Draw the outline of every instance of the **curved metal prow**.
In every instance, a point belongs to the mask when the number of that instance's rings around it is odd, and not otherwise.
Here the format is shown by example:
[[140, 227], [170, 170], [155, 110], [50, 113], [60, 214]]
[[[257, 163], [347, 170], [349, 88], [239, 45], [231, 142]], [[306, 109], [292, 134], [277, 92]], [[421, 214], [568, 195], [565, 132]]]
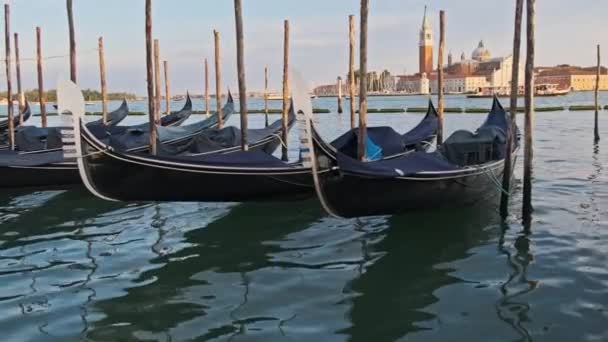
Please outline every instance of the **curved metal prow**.
[[291, 80], [292, 78], [292, 104], [297, 117], [300, 134], [300, 157], [304, 167], [311, 168], [316, 192], [318, 198], [323, 208], [329, 215], [338, 218], [342, 218], [334, 212], [327, 201], [321, 185], [320, 180], [316, 156], [314, 147], [312, 131], [312, 120], [313, 116], [312, 106], [307, 86], [305, 82], [297, 71], [292, 71]]
[[[81, 91], [77, 85], [70, 81], [64, 80], [58, 82], [57, 89], [57, 96], [58, 112], [60, 113], [61, 119], [65, 128], [61, 130], [64, 158], [76, 160], [81, 178], [86, 188], [94, 195], [102, 199], [110, 201], [116, 201], [100, 194], [92, 185], [89, 181], [84, 165], [83, 156], [85, 152], [82, 147], [81, 134], [81, 128], [87, 130], [86, 126], [82, 125], [82, 119], [85, 113], [85, 102]], [[72, 115], [70, 121], [70, 116], [62, 114], [69, 111]]]

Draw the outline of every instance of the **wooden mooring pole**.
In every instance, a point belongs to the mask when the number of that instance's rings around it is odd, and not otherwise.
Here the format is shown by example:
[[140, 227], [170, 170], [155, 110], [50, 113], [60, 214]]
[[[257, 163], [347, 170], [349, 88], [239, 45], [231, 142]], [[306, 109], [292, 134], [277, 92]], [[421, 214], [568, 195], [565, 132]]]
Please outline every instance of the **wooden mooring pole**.
[[269, 120], [268, 101], [268, 67], [265, 67], [265, 82], [264, 99], [264, 103], [265, 123], [265, 127], [269, 127]]
[[338, 106], [338, 113], [341, 114], [343, 113], [342, 102], [342, 79], [343, 78], [339, 77], [337, 79], [337, 88]]
[[155, 118], [155, 123], [158, 124], [160, 123], [161, 103], [161, 99], [162, 95], [161, 92], [160, 69], [160, 55], [159, 40], [154, 38], [154, 80], [155, 102], [155, 114], [154, 112]]
[[360, 70], [359, 109], [359, 123], [358, 146], [358, 156], [359, 160], [364, 161], [366, 158], [366, 128], [367, 120], [366, 122], [367, 112], [367, 40], [368, 24], [369, 0], [361, 0], [360, 21]]
[[107, 116], [108, 112], [107, 107], [107, 95], [105, 61], [103, 39], [103, 37], [99, 37], [98, 40], [99, 66], [100, 64], [100, 81], [102, 100], [102, 120], [104, 125], [108, 124], [107, 123]]
[[242, 9], [241, 0], [234, 0], [235, 17], [236, 27], [237, 53], [237, 67], [238, 77], [239, 95], [240, 115], [241, 137], [241, 147], [244, 152], [248, 150], [247, 132], [248, 130], [247, 111], [246, 79], [244, 61], [244, 41], [243, 30]]
[[40, 27], [36, 27], [36, 33], [37, 69], [38, 92], [40, 108], [41, 116], [41, 124], [43, 128], [47, 127], [46, 101], [46, 98], [44, 90], [43, 75], [42, 58], [41, 35], [41, 31]]
[[515, 133], [512, 129], [516, 123], [517, 107], [519, 87], [519, 72], [521, 48], [521, 36], [522, 20], [524, 0], [516, 0], [513, 46], [513, 63], [511, 79], [510, 114], [510, 124], [507, 131], [506, 156], [503, 175], [500, 208], [501, 219], [506, 220], [509, 213], [509, 202], [511, 187], [511, 182], [513, 171], [512, 159], [510, 157], [510, 151], [512, 151], [515, 137]]
[[535, 0], [527, 0], [527, 51], [525, 75], [525, 129], [524, 166], [523, 195], [523, 206], [522, 210], [524, 226], [529, 227], [531, 223], [532, 211], [533, 211], [532, 202], [532, 178], [533, 156], [533, 128], [534, 106], [534, 75], [535, 53]]
[[595, 105], [594, 128], [594, 142], [596, 143], [600, 141], [599, 128], [599, 98], [600, 83], [601, 71], [601, 53], [600, 46], [598, 43], [597, 48], [597, 70], [595, 90]]
[[445, 47], [445, 11], [441, 10], [440, 13], [440, 43], [438, 57], [438, 121], [437, 144], [440, 145], [443, 143], [444, 111], [444, 70], [443, 66]]
[[23, 112], [25, 100], [24, 97], [24, 93], [22, 89], [21, 74], [20, 62], [19, 41], [19, 37], [18, 33], [14, 33], [15, 56], [16, 70], [17, 87], [19, 108], [19, 126], [23, 125]]
[[157, 153], [156, 148], [156, 142], [157, 138], [156, 133], [155, 107], [154, 84], [154, 74], [153, 69], [154, 65], [153, 58], [152, 31], [152, 15], [151, 4], [152, 0], [146, 0], [145, 5], [145, 23], [146, 45], [146, 57], [147, 79], [148, 106], [149, 124], [149, 137], [150, 153], [154, 155]]
[[209, 99], [210, 101], [209, 92], [209, 80], [208, 65], [208, 61], [206, 57], [204, 61], [205, 81], [205, 94], [204, 92], [205, 100], [205, 112], [207, 117], [208, 117], [210, 113], [209, 108]]
[[14, 124], [14, 112], [13, 114], [14, 109], [12, 99], [11, 67], [10, 36], [10, 8], [9, 4], [5, 4], [4, 8], [5, 12], [5, 63], [6, 69], [7, 91], [7, 103], [8, 119], [9, 141], [9, 145], [10, 149], [14, 150], [15, 137]]
[[285, 19], [284, 24], [284, 49], [283, 72], [283, 95], [282, 118], [282, 161], [288, 161], [288, 127], [287, 118], [289, 107], [289, 38], [289, 21]]
[[70, 59], [70, 77], [72, 82], [77, 83], [77, 79], [76, 56], [76, 45], [74, 28], [74, 24], [72, 4], [72, 0], [66, 0], [66, 4], [68, 20], [69, 32], [69, 37]]
[[163, 61], [164, 74], [165, 88], [165, 98], [166, 110], [166, 114], [170, 114], [171, 113], [170, 100], [170, 86], [168, 72], [169, 74], [168, 67], [168, 61], [164, 60], [166, 61]]
[[223, 128], [222, 106], [221, 101], [221, 70], [220, 66], [221, 64], [220, 43], [220, 39], [219, 32], [214, 30], [214, 37], [215, 59], [215, 67], [216, 89], [216, 101], [218, 120], [218, 128]]
[[354, 15], [349, 15], [349, 87], [350, 117], [351, 129], [354, 129], [356, 124], [356, 118], [355, 97], [356, 87], [354, 67], [355, 67], [355, 20]]

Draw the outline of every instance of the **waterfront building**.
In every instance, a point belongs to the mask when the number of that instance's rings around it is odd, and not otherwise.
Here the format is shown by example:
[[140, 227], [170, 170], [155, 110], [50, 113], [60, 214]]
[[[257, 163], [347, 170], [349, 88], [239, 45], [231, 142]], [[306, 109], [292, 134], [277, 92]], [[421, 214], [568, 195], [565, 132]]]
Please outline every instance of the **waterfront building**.
[[[597, 67], [582, 67], [567, 65], [559, 65], [554, 67], [539, 67], [535, 68], [535, 84], [557, 84], [559, 89], [569, 89], [573, 91], [590, 91], [595, 90]], [[602, 66], [600, 74], [600, 90], [608, 90], [608, 69]]]

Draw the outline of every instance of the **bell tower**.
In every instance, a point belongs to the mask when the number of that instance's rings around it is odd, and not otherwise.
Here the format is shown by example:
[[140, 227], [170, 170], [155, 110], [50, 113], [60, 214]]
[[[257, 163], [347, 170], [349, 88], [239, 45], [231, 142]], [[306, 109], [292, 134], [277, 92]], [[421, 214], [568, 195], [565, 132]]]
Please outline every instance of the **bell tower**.
[[420, 32], [419, 55], [419, 71], [421, 74], [424, 73], [430, 74], [433, 69], [433, 31], [429, 20], [427, 16], [427, 8], [425, 5], [425, 8], [422, 26]]

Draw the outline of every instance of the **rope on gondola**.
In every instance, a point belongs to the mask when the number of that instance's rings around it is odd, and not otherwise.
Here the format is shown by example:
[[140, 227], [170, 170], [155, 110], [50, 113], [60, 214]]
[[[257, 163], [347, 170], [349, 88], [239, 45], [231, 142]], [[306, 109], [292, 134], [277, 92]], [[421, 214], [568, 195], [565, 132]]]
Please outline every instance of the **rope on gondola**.
[[[66, 55], [55, 55], [44, 57], [43, 56], [42, 60], [48, 60], [65, 58], [69, 58], [71, 56], [68, 54]], [[77, 53], [82, 54], [88, 54], [100, 51], [96, 48], [92, 48], [92, 49], [81, 50]], [[38, 58], [34, 57], [29, 57], [25, 58], [20, 58], [20, 62], [36, 62]], [[0, 62], [4, 63], [6, 59], [0, 59]]]

